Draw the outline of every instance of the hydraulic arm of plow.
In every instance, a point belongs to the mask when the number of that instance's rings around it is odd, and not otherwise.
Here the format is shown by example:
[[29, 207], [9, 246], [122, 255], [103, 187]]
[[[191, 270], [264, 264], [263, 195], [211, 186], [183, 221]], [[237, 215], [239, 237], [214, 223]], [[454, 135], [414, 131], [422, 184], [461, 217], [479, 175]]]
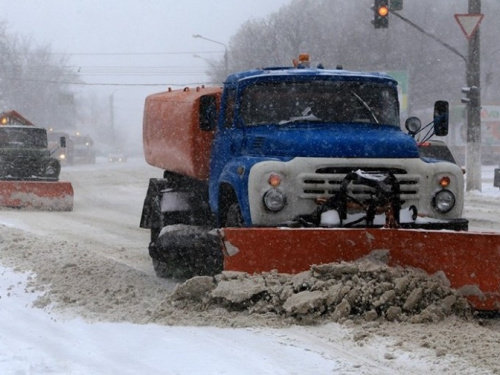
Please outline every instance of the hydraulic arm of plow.
[[[308, 216], [299, 218], [299, 222], [308, 226], [319, 226], [321, 218], [321, 214], [330, 210], [337, 210], [340, 220], [340, 227], [352, 227], [363, 222], [365, 227], [375, 227], [374, 219], [376, 215], [385, 214], [385, 227], [390, 228], [398, 228], [400, 225], [400, 211], [402, 203], [400, 199], [400, 186], [398, 181], [394, 175], [390, 172], [367, 172], [359, 170], [348, 173], [341, 183], [339, 192], [322, 203], [313, 214]], [[364, 214], [358, 219], [346, 223], [347, 215], [351, 211], [356, 211]], [[349, 187], [352, 183], [354, 192], [355, 189], [359, 193], [357, 198], [349, 193]], [[416, 217], [417, 213], [416, 207], [412, 206], [413, 216]]]

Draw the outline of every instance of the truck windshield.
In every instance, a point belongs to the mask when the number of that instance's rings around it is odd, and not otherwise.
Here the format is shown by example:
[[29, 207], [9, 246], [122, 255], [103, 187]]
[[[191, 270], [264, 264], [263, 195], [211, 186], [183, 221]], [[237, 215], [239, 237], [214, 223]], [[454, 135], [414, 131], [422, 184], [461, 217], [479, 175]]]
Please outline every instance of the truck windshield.
[[0, 127], [0, 148], [47, 148], [47, 137], [45, 129], [26, 126], [27, 127], [23, 127], [14, 127], [10, 128], [6, 127]]
[[241, 101], [241, 115], [245, 125], [250, 126], [269, 124], [279, 124], [284, 125], [297, 122], [342, 123], [358, 123], [381, 124], [399, 126], [399, 109], [396, 89], [386, 84], [380, 84], [375, 82], [337, 81], [314, 80], [305, 82], [269, 82], [256, 84], [248, 87], [243, 93]]

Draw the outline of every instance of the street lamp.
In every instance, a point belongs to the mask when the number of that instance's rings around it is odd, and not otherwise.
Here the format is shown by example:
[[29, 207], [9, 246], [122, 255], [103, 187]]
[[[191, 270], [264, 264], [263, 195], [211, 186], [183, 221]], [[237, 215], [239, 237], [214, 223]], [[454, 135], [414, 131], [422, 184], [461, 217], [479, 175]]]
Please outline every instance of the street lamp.
[[211, 69], [215, 69], [216, 67], [216, 65], [213, 60], [210, 60], [197, 54], [196, 54], [191, 55], [195, 58], [197, 58], [202, 60], [206, 62], [210, 68]]
[[195, 58], [197, 58], [203, 60], [212, 67], [213, 67], [214, 64], [213, 61], [212, 61], [197, 54], [195, 54], [191, 55]]
[[226, 44], [225, 44], [221, 42], [206, 38], [199, 34], [195, 34], [194, 33], [193, 38], [198, 38], [203, 39], [210, 42], [223, 46], [225, 51], [224, 54], [225, 74], [225, 76], [227, 76], [229, 71], [228, 68], [228, 52]]

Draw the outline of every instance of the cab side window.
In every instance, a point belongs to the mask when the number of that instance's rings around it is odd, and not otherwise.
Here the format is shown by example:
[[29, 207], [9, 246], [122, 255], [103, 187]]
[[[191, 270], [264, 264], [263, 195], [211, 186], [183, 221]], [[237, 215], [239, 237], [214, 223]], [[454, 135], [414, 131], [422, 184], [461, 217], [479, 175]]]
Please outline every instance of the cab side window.
[[232, 127], [233, 123], [236, 93], [236, 89], [228, 89], [226, 92], [225, 108], [224, 117], [224, 128], [228, 128]]

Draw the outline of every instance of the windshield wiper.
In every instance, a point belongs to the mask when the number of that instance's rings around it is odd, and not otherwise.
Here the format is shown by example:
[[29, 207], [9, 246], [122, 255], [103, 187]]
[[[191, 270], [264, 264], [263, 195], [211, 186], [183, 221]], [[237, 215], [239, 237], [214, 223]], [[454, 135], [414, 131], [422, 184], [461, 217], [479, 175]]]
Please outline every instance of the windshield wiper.
[[301, 114], [301, 116], [292, 117], [288, 120], [283, 120], [279, 122], [279, 125], [295, 122], [300, 121], [311, 121], [315, 122], [318, 121], [322, 121], [321, 119], [316, 116], [312, 113], [311, 107], [308, 107], [304, 109], [304, 110]]
[[358, 95], [353, 91], [352, 90], [350, 91], [363, 106], [369, 112], [373, 119], [377, 124], [379, 124], [379, 120], [378, 120], [370, 106]]

